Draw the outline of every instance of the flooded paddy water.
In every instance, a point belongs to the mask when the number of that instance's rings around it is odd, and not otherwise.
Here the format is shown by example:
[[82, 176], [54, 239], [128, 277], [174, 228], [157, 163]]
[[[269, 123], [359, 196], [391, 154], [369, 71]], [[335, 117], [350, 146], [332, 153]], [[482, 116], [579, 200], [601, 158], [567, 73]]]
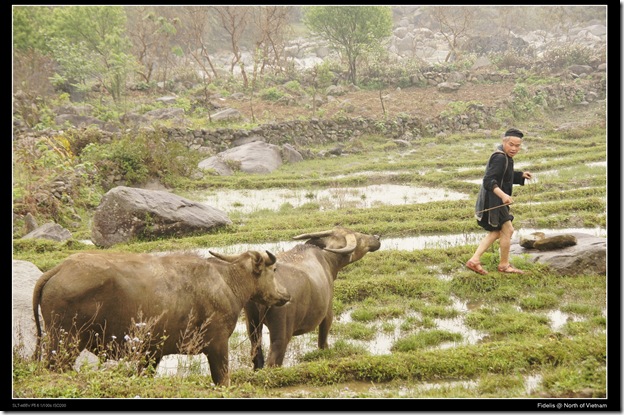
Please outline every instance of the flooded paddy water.
[[447, 190], [442, 192], [438, 189], [400, 185], [385, 184], [359, 187], [332, 188], [315, 190], [295, 189], [224, 190], [198, 195], [195, 200], [229, 213], [235, 212], [250, 213], [264, 209], [277, 210], [282, 206], [287, 204], [295, 208], [311, 203], [319, 204], [321, 210], [339, 209], [348, 207], [355, 208], [369, 208], [379, 205], [393, 205], [410, 204], [469, 199], [467, 194]]

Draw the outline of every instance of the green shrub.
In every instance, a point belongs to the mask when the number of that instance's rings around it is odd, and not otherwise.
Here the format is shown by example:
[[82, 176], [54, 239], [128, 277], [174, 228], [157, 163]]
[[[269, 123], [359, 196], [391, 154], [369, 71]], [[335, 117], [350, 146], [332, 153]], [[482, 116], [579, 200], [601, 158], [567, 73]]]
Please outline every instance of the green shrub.
[[275, 87], [271, 87], [261, 91], [260, 94], [261, 99], [265, 100], [266, 101], [273, 101], [273, 102], [277, 101], [282, 98], [285, 94], [281, 91]]
[[80, 158], [82, 162], [89, 163], [95, 166], [98, 172], [98, 182], [105, 188], [110, 186], [109, 178], [119, 176], [129, 184], [142, 184], [152, 177], [157, 178], [165, 182], [174, 181], [180, 177], [187, 177], [195, 171], [201, 155], [188, 149], [182, 143], [165, 141], [159, 132], [140, 134], [136, 137], [126, 136], [116, 139], [107, 144], [95, 143], [88, 144], [83, 150]]
[[299, 81], [295, 80], [291, 80], [284, 84], [284, 88], [287, 90], [296, 94], [302, 94], [305, 92], [304, 91]]
[[544, 53], [542, 58], [542, 62], [550, 67], [563, 69], [573, 64], [584, 65], [591, 65], [598, 58], [593, 50], [586, 46], [575, 44], [567, 44], [560, 47], [554, 48]]

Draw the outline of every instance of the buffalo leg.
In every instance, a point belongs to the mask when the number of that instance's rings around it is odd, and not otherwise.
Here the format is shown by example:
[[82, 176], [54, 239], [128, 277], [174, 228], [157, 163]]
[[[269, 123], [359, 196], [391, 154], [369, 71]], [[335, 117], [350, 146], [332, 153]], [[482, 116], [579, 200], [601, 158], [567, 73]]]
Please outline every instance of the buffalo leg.
[[251, 344], [251, 359], [253, 363], [254, 370], [260, 369], [264, 367], [264, 359], [262, 347], [262, 337], [263, 323], [261, 322], [259, 308], [254, 304], [249, 304], [245, 306], [246, 324], [247, 331]]
[[269, 355], [267, 361], [267, 366], [282, 366], [286, 351], [291, 338], [291, 336], [281, 336], [284, 338], [275, 338], [271, 336], [270, 342]]
[[215, 385], [219, 385], [230, 386], [229, 369], [229, 354], [227, 338], [225, 342], [218, 342], [221, 344], [211, 344], [208, 348], [206, 355], [208, 359], [212, 379]]
[[333, 319], [333, 315], [329, 314], [321, 323], [319, 326], [318, 345], [319, 349], [324, 349], [328, 348], [328, 338], [329, 332]]

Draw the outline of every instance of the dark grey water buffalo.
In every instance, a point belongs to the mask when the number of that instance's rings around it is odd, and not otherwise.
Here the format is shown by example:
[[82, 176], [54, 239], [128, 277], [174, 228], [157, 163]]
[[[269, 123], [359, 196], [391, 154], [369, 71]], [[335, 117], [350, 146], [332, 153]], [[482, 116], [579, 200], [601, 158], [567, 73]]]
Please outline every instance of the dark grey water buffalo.
[[255, 370], [264, 367], [264, 358], [262, 348], [262, 329], [265, 324], [269, 330], [270, 344], [269, 354], [266, 362], [267, 366], [281, 366], [291, 337], [314, 331], [318, 327], [318, 347], [323, 349], [328, 347], [328, 335], [333, 319], [333, 300], [334, 282], [339, 271], [346, 266], [362, 258], [367, 253], [380, 249], [380, 236], [363, 234], [343, 227], [337, 227], [331, 230], [296, 236], [296, 240], [307, 240], [306, 244], [299, 244], [288, 251], [276, 254], [278, 261], [276, 280], [289, 292], [291, 299], [286, 305], [269, 307], [249, 302], [244, 307], [248, 334], [251, 342], [251, 355]]
[[[213, 381], [217, 384], [229, 384], [228, 341], [234, 330], [244, 304], [250, 301], [257, 301], [268, 306], [285, 304], [290, 296], [275, 279], [276, 257], [270, 252], [248, 251], [239, 255], [225, 255], [209, 252], [215, 257], [205, 258], [190, 253], [161, 255], [102, 252], [78, 253], [69, 257], [63, 262], [42, 275], [34, 287], [33, 307], [38, 339], [42, 336], [38, 310], [39, 306], [48, 334], [58, 332], [61, 327], [67, 332], [74, 331], [80, 339], [79, 347], [95, 351], [98, 346], [93, 339], [105, 339], [106, 344], [113, 339], [122, 344], [139, 315], [146, 321], [155, 321], [151, 339], [161, 339], [163, 334], [168, 336], [162, 345], [150, 347], [156, 363], [165, 355], [179, 353], [179, 346], [188, 334], [187, 324], [196, 325], [196, 331], [202, 332], [201, 351], [207, 356]], [[58, 339], [51, 338], [52, 350], [56, 350]]]

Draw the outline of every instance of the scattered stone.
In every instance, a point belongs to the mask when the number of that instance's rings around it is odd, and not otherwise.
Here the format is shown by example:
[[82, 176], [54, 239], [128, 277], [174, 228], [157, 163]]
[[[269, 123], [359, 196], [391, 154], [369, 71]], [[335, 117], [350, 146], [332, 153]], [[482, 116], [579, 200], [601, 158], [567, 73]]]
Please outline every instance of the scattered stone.
[[99, 360], [97, 356], [90, 352], [85, 349], [84, 348], [76, 359], [74, 363], [73, 368], [76, 372], [81, 372], [83, 369], [88, 370], [96, 370], [99, 364]]
[[453, 82], [442, 82], [437, 85], [437, 89], [441, 92], [453, 92], [457, 91], [460, 87], [461, 86], [459, 83]]
[[32, 299], [34, 287], [42, 272], [37, 266], [30, 262], [26, 261], [13, 259], [12, 264], [12, 314], [13, 348], [16, 348], [19, 355], [24, 358], [31, 358], [36, 348], [36, 329], [33, 314]]
[[29, 233], [35, 230], [38, 226], [38, 224], [36, 220], [33, 215], [29, 212], [28, 212], [25, 217], [24, 219], [26, 227], [26, 232]]
[[573, 235], [558, 235], [556, 236], [550, 237], [537, 240], [533, 247], [541, 251], [544, 251], [560, 249], [576, 245], [577, 243], [577, 238]]
[[60, 225], [55, 223], [50, 222], [43, 225], [35, 229], [21, 238], [24, 239], [29, 239], [33, 238], [40, 239], [47, 239], [52, 240], [58, 242], [63, 242], [72, 238], [71, 232]]
[[247, 173], [270, 173], [282, 165], [282, 160], [281, 149], [276, 145], [267, 143], [263, 141], [254, 141], [227, 150], [209, 158], [201, 161], [198, 165], [199, 168], [204, 170], [208, 169], [213, 170], [222, 175], [232, 174], [235, 169]]

